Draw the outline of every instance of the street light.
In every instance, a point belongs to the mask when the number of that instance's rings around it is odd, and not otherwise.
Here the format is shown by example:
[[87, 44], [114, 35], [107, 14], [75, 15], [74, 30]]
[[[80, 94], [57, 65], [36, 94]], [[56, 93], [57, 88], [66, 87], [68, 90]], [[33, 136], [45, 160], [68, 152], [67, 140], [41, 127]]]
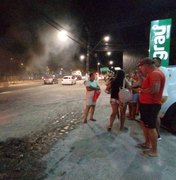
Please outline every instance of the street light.
[[105, 42], [107, 42], [111, 39], [110, 38], [109, 36], [105, 36], [104, 39]]
[[83, 61], [85, 59], [85, 55], [80, 55], [80, 60]]
[[114, 63], [111, 59], [111, 61], [109, 61], [109, 64], [112, 65]]
[[110, 50], [109, 52], [108, 50], [107, 55], [110, 56], [111, 54]]
[[101, 40], [90, 50], [90, 54], [93, 52], [102, 41], [107, 42], [111, 39], [110, 38], [109, 36], [104, 36], [104, 38], [103, 39], [99, 39]]
[[61, 31], [59, 31], [58, 36], [59, 40], [63, 41], [64, 43], [67, 39], [67, 31], [63, 30]]
[[99, 70], [100, 62], [97, 62], [97, 71], [99, 75]]
[[89, 43], [87, 44], [87, 48], [86, 61], [86, 73], [90, 72], [89, 71], [89, 59], [90, 55], [97, 47], [102, 41], [107, 42], [110, 40], [110, 36], [104, 36], [104, 38], [100, 39], [100, 40], [90, 51]]

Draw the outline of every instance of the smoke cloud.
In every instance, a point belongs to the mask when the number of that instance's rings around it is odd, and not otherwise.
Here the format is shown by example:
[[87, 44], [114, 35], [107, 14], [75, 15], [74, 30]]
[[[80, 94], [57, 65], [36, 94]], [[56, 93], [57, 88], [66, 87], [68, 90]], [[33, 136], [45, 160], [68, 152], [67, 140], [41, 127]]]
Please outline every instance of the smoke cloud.
[[64, 68], [68, 69], [77, 68], [75, 67], [80, 65], [79, 64], [78, 57], [80, 49], [80, 46], [68, 37], [66, 35], [66, 39], [67, 40], [63, 41], [57, 36], [59, 35], [59, 31], [53, 28], [49, 27], [38, 31], [38, 41], [37, 45], [33, 47], [27, 52], [28, 66], [28, 70], [36, 70], [38, 69], [44, 72], [49, 63], [53, 63], [53, 65], [57, 66], [56, 69], [61, 67]]

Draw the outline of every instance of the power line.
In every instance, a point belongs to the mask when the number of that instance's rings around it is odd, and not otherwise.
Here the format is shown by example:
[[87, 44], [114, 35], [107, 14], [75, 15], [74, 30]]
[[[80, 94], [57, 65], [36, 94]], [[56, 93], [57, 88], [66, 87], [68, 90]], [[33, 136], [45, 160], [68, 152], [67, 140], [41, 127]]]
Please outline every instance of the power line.
[[64, 31], [69, 32], [65, 35], [73, 41], [80, 45], [80, 46], [82, 49], [86, 49], [86, 43], [79, 40], [77, 40], [81, 38], [78, 37], [78, 39], [73, 38], [72, 36], [68, 34], [68, 33], [71, 33], [62, 26], [51, 18], [38, 8], [36, 2], [34, 7], [33, 3], [32, 5], [31, 2], [29, 5], [29, 1], [26, 0], [26, 2], [30, 8], [32, 8], [33, 11], [38, 15], [42, 17], [42, 18], [45, 22], [59, 31], [66, 30]]

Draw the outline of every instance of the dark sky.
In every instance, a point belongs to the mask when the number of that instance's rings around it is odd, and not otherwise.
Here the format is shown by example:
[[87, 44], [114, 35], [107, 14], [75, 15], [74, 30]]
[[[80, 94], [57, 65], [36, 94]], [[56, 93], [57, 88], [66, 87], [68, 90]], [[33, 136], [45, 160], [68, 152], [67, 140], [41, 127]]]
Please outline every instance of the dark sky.
[[[111, 44], [115, 46], [117, 45], [123, 45], [134, 46], [138, 44], [148, 44], [150, 21], [165, 18], [173, 18], [173, 25], [175, 28], [176, 10], [176, 1], [174, 0], [122, 0], [41, 0], [0, 0], [0, 53], [1, 69], [5, 67], [6, 62], [12, 57], [25, 64], [29, 69], [41, 68], [49, 63], [49, 61], [53, 62], [55, 66], [63, 66], [65, 61], [66, 66], [70, 65], [70, 68], [74, 68], [79, 63], [77, 58], [80, 52], [84, 51], [87, 37], [89, 37], [91, 47], [93, 47], [104, 35], [109, 34], [111, 35]], [[68, 46], [61, 44], [56, 44], [56, 37], [54, 37], [54, 32], [63, 29], [69, 31], [70, 43]]]

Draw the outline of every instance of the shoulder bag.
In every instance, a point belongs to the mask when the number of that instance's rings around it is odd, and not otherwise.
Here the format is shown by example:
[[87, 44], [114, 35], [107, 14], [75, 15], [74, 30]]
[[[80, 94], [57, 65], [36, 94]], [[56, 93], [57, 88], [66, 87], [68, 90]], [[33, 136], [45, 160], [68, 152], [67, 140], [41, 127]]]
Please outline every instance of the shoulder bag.
[[123, 81], [123, 85], [120, 89], [119, 87], [119, 94], [118, 92], [119, 100], [119, 101], [123, 103], [127, 103], [127, 102], [131, 101], [133, 96], [131, 91], [129, 89], [125, 88], [125, 78]]

